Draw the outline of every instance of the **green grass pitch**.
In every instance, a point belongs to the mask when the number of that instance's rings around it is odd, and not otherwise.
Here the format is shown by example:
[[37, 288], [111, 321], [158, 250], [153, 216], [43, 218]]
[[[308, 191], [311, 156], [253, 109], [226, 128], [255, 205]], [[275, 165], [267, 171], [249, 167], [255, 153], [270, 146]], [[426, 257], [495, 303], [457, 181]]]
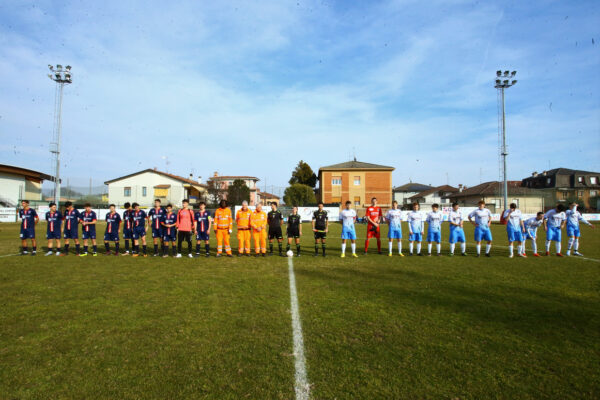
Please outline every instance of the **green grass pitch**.
[[[504, 226], [493, 225], [495, 245], [492, 258], [475, 258], [472, 241], [468, 247], [469, 257], [447, 257], [448, 243], [443, 243], [443, 257], [389, 257], [376, 254], [373, 240], [369, 256], [362, 255], [364, 240], [358, 240], [359, 259], [340, 258], [340, 225], [331, 226], [326, 258], [311, 256], [314, 248], [309, 226], [304, 224], [303, 257], [293, 258], [304, 339], [307, 372], [313, 399], [590, 399], [600, 397], [600, 231], [582, 226], [581, 250], [587, 259], [553, 257], [508, 259]], [[287, 259], [283, 258], [197, 258], [65, 257], [43, 257], [44, 240], [40, 240], [38, 257], [0, 257], [0, 399], [294, 399], [294, 363]], [[16, 254], [19, 246], [17, 224], [0, 224], [0, 255]], [[37, 230], [38, 238], [44, 238], [45, 224], [41, 222]], [[358, 225], [359, 238], [364, 237], [366, 228]], [[472, 227], [466, 227], [468, 240], [472, 238]], [[543, 251], [543, 231], [537, 245]], [[234, 231], [233, 248], [238, 249]]]

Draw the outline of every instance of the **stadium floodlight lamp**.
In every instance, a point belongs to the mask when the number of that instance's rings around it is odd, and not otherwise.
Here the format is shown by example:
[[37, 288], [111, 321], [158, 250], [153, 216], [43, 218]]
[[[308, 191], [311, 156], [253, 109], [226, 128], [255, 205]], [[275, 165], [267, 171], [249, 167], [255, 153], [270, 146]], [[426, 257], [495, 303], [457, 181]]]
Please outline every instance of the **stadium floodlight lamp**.
[[504, 80], [503, 83], [504, 85], [508, 85], [509, 84], [509, 80]]
[[[69, 65], [68, 65], [65, 67], [66, 71], [70, 71], [71, 70], [71, 66]], [[516, 73], [515, 71], [513, 74], [514, 77], [514, 73]]]
[[56, 72], [55, 75], [56, 79], [59, 80], [61, 79], [61, 75], [60, 72]]
[[517, 80], [513, 80], [511, 84], [511, 85], [515, 85], [517, 82]]
[[51, 74], [47, 74], [47, 76], [51, 79], [53, 79], [53, 75]]
[[512, 71], [511, 73], [511, 77], [514, 77], [516, 75], [517, 71]]
[[496, 73], [498, 78], [499, 77], [502, 75], [502, 71], [500, 70], [499, 69]]
[[57, 64], [57, 68], [60, 72], [62, 69], [62, 65], [61, 64]]
[[52, 72], [54, 68], [53, 66], [49, 64], [48, 67]]
[[500, 85], [501, 84], [501, 80], [500, 79], [496, 79], [496, 81], [495, 79], [496, 85]]
[[507, 70], [508, 71], [504, 71], [504, 76], [508, 76], [509, 75], [509, 71]]

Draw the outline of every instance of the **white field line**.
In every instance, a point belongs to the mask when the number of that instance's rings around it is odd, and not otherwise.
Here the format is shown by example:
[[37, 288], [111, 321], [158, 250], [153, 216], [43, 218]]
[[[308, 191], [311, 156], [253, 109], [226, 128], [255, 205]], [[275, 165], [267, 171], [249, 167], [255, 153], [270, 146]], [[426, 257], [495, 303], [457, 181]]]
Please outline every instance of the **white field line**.
[[17, 256], [21, 254], [19, 253], [15, 254], [10, 254], [4, 255], [0, 255], [0, 258], [15, 256]]
[[300, 318], [295, 277], [292, 258], [288, 256], [290, 291], [291, 311], [293, 335], [293, 351], [295, 358], [295, 390], [296, 400], [308, 400], [310, 396], [310, 386], [307, 379], [306, 364], [304, 353], [304, 347], [302, 330]]

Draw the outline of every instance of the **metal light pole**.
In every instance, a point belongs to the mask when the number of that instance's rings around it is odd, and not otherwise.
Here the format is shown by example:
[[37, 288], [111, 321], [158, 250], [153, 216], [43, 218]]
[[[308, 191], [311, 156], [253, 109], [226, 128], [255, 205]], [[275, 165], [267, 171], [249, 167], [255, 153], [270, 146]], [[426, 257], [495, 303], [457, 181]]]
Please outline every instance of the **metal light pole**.
[[508, 195], [507, 172], [507, 158], [508, 154], [506, 144], [505, 115], [505, 101], [504, 90], [516, 84], [517, 80], [515, 79], [516, 71], [509, 72], [508, 70], [503, 72], [499, 70], [496, 72], [495, 87], [498, 90], [501, 100], [501, 145], [500, 153], [502, 157], [503, 164], [502, 168], [503, 182], [503, 210], [507, 209]]
[[47, 65], [51, 72], [48, 77], [57, 83], [55, 91], [54, 127], [52, 141], [50, 145], [50, 151], [53, 155], [54, 161], [54, 176], [55, 186], [54, 195], [55, 199], [54, 201], [59, 207], [60, 199], [60, 144], [62, 121], [61, 112], [62, 114], [62, 101], [64, 85], [72, 83], [71, 66], [68, 65], [63, 69], [62, 65], [58, 64], [55, 70], [55, 67], [51, 65]]

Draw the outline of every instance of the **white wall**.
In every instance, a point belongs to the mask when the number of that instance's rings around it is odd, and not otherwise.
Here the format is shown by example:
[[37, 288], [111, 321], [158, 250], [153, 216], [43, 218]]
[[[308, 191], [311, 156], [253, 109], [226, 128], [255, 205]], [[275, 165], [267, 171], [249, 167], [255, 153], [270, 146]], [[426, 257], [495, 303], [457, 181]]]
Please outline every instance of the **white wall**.
[[10, 203], [10, 205], [14, 206], [18, 206], [18, 202], [25, 193], [25, 178], [20, 176], [11, 175], [2, 173], [0, 176], [0, 200]]
[[[109, 203], [113, 203], [118, 206], [128, 202], [132, 203], [136, 202], [144, 207], [153, 205], [154, 198], [154, 186], [161, 185], [172, 185], [169, 189], [169, 195], [166, 201], [171, 203], [175, 206], [180, 205], [182, 200], [185, 198], [186, 192], [182, 182], [153, 172], [147, 172], [110, 183], [108, 186]], [[131, 197], [125, 197], [124, 193], [124, 187], [131, 187]], [[143, 187], [147, 188], [146, 196], [143, 196]]]

